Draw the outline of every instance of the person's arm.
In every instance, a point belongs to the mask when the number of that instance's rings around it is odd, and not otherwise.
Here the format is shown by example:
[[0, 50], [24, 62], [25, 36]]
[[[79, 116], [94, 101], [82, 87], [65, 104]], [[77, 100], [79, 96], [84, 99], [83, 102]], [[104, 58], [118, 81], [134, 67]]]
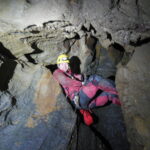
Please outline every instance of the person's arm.
[[83, 80], [83, 76], [80, 74], [74, 74], [74, 77], [81, 81]]
[[78, 81], [74, 79], [72, 79], [66, 76], [63, 72], [55, 71], [53, 74], [55, 78], [61, 85], [66, 86], [80, 86], [78, 87], [82, 86], [82, 82]]
[[74, 75], [72, 76], [81, 81], [83, 80], [83, 78], [82, 74], [76, 74], [72, 73], [71, 69], [69, 69], [68, 73], [72, 75]]

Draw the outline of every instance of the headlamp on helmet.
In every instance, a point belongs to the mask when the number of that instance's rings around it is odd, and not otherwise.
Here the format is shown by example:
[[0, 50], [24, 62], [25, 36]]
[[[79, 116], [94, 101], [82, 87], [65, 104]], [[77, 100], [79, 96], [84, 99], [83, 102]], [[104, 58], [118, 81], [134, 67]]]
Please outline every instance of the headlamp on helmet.
[[57, 60], [57, 64], [66, 63], [70, 63], [69, 58], [70, 57], [66, 54], [62, 54], [58, 56]]

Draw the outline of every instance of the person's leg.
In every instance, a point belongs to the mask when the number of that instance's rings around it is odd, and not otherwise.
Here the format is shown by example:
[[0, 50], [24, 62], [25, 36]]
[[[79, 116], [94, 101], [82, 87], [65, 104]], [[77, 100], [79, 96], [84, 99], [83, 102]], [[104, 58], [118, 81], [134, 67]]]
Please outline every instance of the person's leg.
[[88, 105], [91, 100], [81, 89], [79, 92], [79, 102], [81, 109], [80, 107], [79, 111], [83, 116], [84, 123], [89, 126], [89, 125], [93, 124], [94, 120], [93, 122], [93, 118], [91, 114], [87, 109], [89, 109], [88, 106]]
[[89, 82], [89, 83], [84, 86], [83, 86], [81, 90], [90, 98], [93, 98], [98, 90], [99, 90], [99, 88], [91, 82]]
[[109, 96], [107, 92], [102, 92], [100, 95], [90, 102], [89, 107], [90, 109], [93, 108], [105, 105], [105, 104], [108, 102], [109, 98], [108, 96]]
[[[118, 97], [116, 93], [115, 85], [113, 81], [111, 81], [104, 79], [100, 76], [95, 75], [91, 75], [86, 85], [82, 87], [82, 88], [79, 93], [80, 97], [80, 106], [85, 109], [88, 109], [88, 106], [93, 97], [96, 95], [97, 91], [101, 89], [100, 87], [102, 84], [102, 86], [107, 88], [106, 92], [104, 89], [105, 92], [102, 92], [100, 96], [98, 96], [95, 100], [95, 105], [97, 106], [101, 106], [107, 103], [109, 99], [111, 102], [112, 100], [112, 102], [117, 104], [117, 99]], [[114, 89], [114, 91], [112, 91], [110, 90]], [[93, 99], [93, 103], [94, 105], [94, 101]]]
[[98, 85], [98, 83], [104, 78], [98, 75], [91, 75], [88, 79], [87, 83], [88, 82], [91, 82], [96, 85]]
[[106, 79], [98, 75], [91, 75], [88, 80], [87, 83], [91, 83], [97, 87], [97, 88], [110, 93], [118, 95], [116, 94], [118, 94], [116, 90], [114, 81], [110, 80], [111, 79]]
[[79, 95], [79, 104], [82, 109], [88, 109], [88, 105], [91, 100], [82, 90], [80, 90]]
[[90, 102], [89, 107], [90, 109], [93, 108], [105, 105], [108, 101], [112, 101], [113, 104], [116, 104], [120, 106], [121, 104], [121, 103], [117, 95], [111, 94], [107, 92], [102, 92], [98, 97]]
[[79, 93], [80, 101], [80, 106], [85, 109], [88, 109], [88, 106], [93, 97], [94, 97], [99, 89], [98, 87], [93, 84], [93, 83], [90, 82], [88, 83], [84, 86], [82, 88]]
[[109, 94], [109, 100], [112, 101], [113, 104], [117, 104], [117, 105], [121, 106], [121, 102], [118, 96], [119, 95]]

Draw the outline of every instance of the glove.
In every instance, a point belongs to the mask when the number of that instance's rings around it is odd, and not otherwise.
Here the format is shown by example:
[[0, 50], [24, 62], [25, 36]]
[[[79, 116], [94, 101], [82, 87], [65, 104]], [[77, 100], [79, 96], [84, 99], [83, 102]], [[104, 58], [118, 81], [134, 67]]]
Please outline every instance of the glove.
[[80, 108], [79, 101], [79, 95], [75, 95], [73, 99], [74, 105], [75, 103], [76, 108]]
[[85, 83], [83, 80], [82, 85], [85, 85], [86, 82]]
[[80, 113], [83, 115], [84, 123], [88, 126], [92, 125], [94, 122], [93, 118], [89, 111], [88, 110], [80, 109]]

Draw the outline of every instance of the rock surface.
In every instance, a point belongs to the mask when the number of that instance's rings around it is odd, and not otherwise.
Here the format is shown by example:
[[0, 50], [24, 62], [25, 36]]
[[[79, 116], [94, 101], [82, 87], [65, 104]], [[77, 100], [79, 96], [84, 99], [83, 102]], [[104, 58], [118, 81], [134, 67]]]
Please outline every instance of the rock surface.
[[[93, 110], [94, 114], [93, 114], [96, 123], [91, 127], [89, 129], [88, 127], [81, 123], [78, 129], [79, 133], [78, 134], [78, 142], [77, 149], [83, 149], [92, 150], [96, 149], [99, 150], [103, 149], [110, 150], [129, 150], [129, 144], [126, 137], [126, 130], [124, 122], [122, 113], [121, 108], [113, 104], [111, 104], [104, 107], [102, 107]], [[86, 141], [85, 142], [84, 138], [87, 137]], [[87, 147], [87, 143], [91, 143], [88, 145]]]
[[[61, 89], [56, 81], [54, 80], [50, 71], [39, 65], [34, 65], [29, 63], [25, 64], [23, 62], [17, 64], [15, 68], [13, 68], [13, 72], [12, 79], [4, 85], [8, 84], [8, 89], [4, 92], [0, 92], [0, 111], [1, 115], [0, 120], [0, 124], [1, 128], [0, 133], [0, 149], [10, 150], [27, 150], [25, 149], [31, 150], [44, 149], [42, 150], [57, 149], [66, 149], [67, 146], [71, 137], [72, 131], [74, 127], [76, 119], [75, 113], [74, 113], [69, 105], [63, 95], [60, 94]], [[5, 82], [8, 79], [6, 75], [4, 79]], [[7, 63], [7, 59], [3, 64]], [[12, 65], [13, 63], [12, 59], [11, 61]], [[54, 142], [48, 142], [52, 140]], [[6, 69], [9, 70], [9, 68]]]
[[145, 1], [137, 0], [139, 1], [133, 0], [129, 2], [126, 0], [116, 1], [108, 0], [102, 1], [104, 0], [92, 0], [94, 1], [86, 0], [81, 1], [75, 0], [57, 0], [59, 1], [51, 0], [45, 0], [41, 1], [33, 0], [25, 0], [17, 1], [19, 0], [8, 1], [10, 0], [5, 1], [1, 0], [0, 10], [0, 20], [1, 32], [4, 32], [16, 29], [24, 29], [26, 26], [35, 25], [41, 26], [44, 22], [51, 20], [64, 20], [69, 21], [76, 26], [80, 26], [84, 25], [87, 30], [92, 30], [91, 26], [96, 29], [97, 33], [96, 33], [103, 42], [107, 40], [107, 34], [109, 33], [113, 38], [113, 40], [121, 44], [127, 44], [131, 41], [135, 42], [141, 37], [150, 36], [147, 32], [150, 28], [150, 22], [149, 24], [150, 16], [150, 12], [148, 8], [150, 4], [149, 0], [143, 0]]
[[[97, 74], [114, 79], [117, 71], [116, 82], [118, 91], [123, 104], [122, 108], [125, 119], [131, 150], [150, 150], [149, 142], [150, 138], [149, 131], [149, 84], [149, 63], [150, 21], [150, 0], [104, 0], [81, 0], [83, 1], [75, 0], [12, 0], [0, 0], [0, 100], [0, 149], [5, 150], [12, 148], [12, 150], [27, 150], [69, 149], [68, 144], [74, 150], [78, 146], [78, 150], [85, 149], [84, 144], [80, 147], [77, 144], [78, 140], [77, 134], [73, 139], [72, 132], [75, 130], [76, 116], [72, 109], [68, 104], [58, 85], [53, 79], [51, 73], [45, 67], [52, 69], [56, 59], [59, 54], [65, 52], [69, 54], [71, 58], [71, 66], [76, 73], [82, 72], [88, 75]], [[112, 134], [108, 135], [109, 132], [119, 134], [119, 139], [118, 143], [125, 138], [120, 132], [125, 128], [121, 118], [121, 126], [118, 131], [103, 127], [108, 121], [110, 116], [104, 114], [110, 111], [116, 112], [114, 108], [109, 109], [100, 114], [99, 108], [97, 114], [103, 123], [96, 127], [101, 132], [105, 131], [105, 136], [113, 146], [114, 149], [119, 149], [116, 145], [116, 139], [112, 140]], [[81, 137], [85, 135], [91, 135], [91, 141], [93, 142], [88, 148], [92, 148], [95, 143], [96, 136], [81, 125]], [[95, 149], [106, 149], [102, 147], [102, 141], [98, 139]], [[129, 149], [122, 144], [128, 145], [126, 139], [124, 143], [120, 143], [121, 147]], [[119, 123], [113, 125], [114, 129]], [[113, 114], [117, 119], [117, 113]], [[75, 140], [70, 142], [70, 138]], [[106, 116], [106, 122], [103, 120]]]
[[126, 66], [120, 66], [117, 72], [117, 81], [116, 79], [117, 84], [117, 88], [119, 92], [121, 99], [123, 103], [123, 108], [128, 134], [128, 136], [132, 145], [131, 149], [141, 150], [142, 149], [148, 150], [150, 147], [149, 140], [150, 134], [150, 129], [149, 125], [150, 119], [149, 114], [150, 116], [149, 108], [150, 110], [150, 101], [149, 103], [150, 96], [149, 92], [150, 88], [150, 78], [149, 80], [150, 72], [150, 67], [146, 64], [149, 62], [150, 58], [150, 52], [149, 50], [150, 44], [145, 44], [145, 45], [137, 47], [133, 56]]

